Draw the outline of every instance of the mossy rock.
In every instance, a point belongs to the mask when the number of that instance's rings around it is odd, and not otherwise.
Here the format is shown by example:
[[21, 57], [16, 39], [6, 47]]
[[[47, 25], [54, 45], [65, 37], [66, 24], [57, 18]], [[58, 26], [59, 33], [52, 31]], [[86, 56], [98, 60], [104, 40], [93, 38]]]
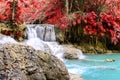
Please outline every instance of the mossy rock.
[[26, 37], [25, 28], [26, 30], [26, 25], [24, 24], [15, 25], [14, 27], [9, 24], [1, 23], [0, 24], [0, 33], [5, 35], [10, 36], [14, 38], [19, 41], [21, 41]]

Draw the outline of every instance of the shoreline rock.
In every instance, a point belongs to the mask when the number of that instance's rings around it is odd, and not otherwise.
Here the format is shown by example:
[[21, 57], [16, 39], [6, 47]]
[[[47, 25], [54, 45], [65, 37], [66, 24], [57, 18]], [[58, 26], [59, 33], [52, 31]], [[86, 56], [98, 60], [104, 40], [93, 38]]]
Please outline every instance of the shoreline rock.
[[83, 56], [81, 50], [80, 50], [76, 48], [72, 45], [62, 45], [64, 53], [63, 57], [66, 59], [72, 59], [70, 60], [74, 59], [78, 59]]
[[70, 78], [70, 80], [82, 80], [84, 79], [80, 76], [76, 74], [70, 73], [69, 72]]

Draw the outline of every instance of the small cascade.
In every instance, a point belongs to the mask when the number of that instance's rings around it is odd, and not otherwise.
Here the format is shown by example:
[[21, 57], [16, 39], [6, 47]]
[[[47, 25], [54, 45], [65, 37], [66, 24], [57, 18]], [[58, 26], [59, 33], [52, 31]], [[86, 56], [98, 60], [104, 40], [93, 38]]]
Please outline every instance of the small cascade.
[[27, 30], [26, 31], [28, 38], [28, 39], [23, 42], [31, 46], [37, 50], [47, 51], [46, 52], [48, 51], [54, 55], [55, 55], [60, 58], [62, 58], [63, 53], [64, 53], [62, 48], [56, 41], [55, 33], [54, 28], [54, 26], [53, 25], [49, 25], [45, 24], [47, 25], [27, 25]]
[[42, 40], [44, 40], [45, 28], [45, 27], [40, 26], [42, 25], [37, 25], [36, 28], [37, 37], [41, 39]]
[[[60, 45], [56, 42], [56, 38], [55, 34], [54, 27], [53, 25], [45, 24], [36, 24], [32, 25], [30, 24], [28, 25], [27, 26], [26, 32], [27, 34], [27, 39], [22, 42], [23, 43], [24, 43], [31, 46], [35, 49], [37, 50], [41, 50], [44, 51], [49, 52], [61, 59], [63, 58], [64, 51], [61, 45]], [[0, 44], [9, 43], [16, 43], [18, 42], [14, 39], [8, 36], [3, 36], [5, 35], [1, 36], [0, 34]], [[83, 59], [84, 57], [84, 56], [80, 50], [78, 48], [78, 51], [79, 59]]]
[[52, 54], [60, 58], [63, 58], [64, 51], [61, 45], [60, 45], [56, 42], [45, 42], [48, 46], [50, 49]]
[[33, 25], [29, 25], [31, 24], [27, 25], [27, 29], [26, 32], [28, 36], [28, 39], [37, 38], [38, 38], [44, 41], [51, 41], [49, 42], [53, 41], [56, 41], [55, 33], [54, 28], [54, 26], [49, 24], [50, 25], [46, 24], [43, 24], [39, 25], [41, 24]]
[[77, 53], [79, 57], [79, 59], [84, 59], [85, 58], [85, 54], [84, 56], [81, 50], [77, 49]]
[[45, 29], [45, 36], [44, 41], [56, 41], [55, 35], [54, 26], [52, 25], [48, 26], [46, 26]]
[[29, 29], [28, 27], [26, 31], [28, 35], [29, 32], [28, 39], [36, 38], [37, 36], [36, 30], [34, 29], [32, 28], [34, 27], [30, 27]]

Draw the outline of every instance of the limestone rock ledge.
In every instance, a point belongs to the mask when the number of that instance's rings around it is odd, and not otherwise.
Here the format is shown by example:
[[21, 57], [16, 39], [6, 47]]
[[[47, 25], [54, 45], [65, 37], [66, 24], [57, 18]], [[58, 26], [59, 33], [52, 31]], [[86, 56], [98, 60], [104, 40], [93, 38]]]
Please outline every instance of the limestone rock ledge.
[[69, 78], [69, 74], [63, 62], [61, 61], [53, 55], [51, 54], [40, 51], [37, 51], [31, 47], [23, 44], [0, 44], [0, 80], [70, 80]]

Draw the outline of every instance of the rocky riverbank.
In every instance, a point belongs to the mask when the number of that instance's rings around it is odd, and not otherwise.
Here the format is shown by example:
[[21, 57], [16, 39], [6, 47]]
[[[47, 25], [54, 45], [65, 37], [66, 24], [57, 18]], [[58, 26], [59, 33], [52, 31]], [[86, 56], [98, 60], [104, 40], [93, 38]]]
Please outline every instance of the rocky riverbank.
[[[83, 54], [108, 54], [119, 53], [120, 51], [120, 50], [114, 50], [106, 49], [105, 47], [98, 45], [96, 46], [90, 45], [86, 43], [80, 45], [76, 44], [62, 44], [62, 46], [63, 46], [65, 51], [66, 51], [67, 54], [65, 54], [66, 58], [70, 59], [71, 57], [71, 60], [73, 56], [74, 60], [76, 58], [77, 59], [78, 58], [75, 52], [76, 52], [77, 49], [82, 51]], [[71, 56], [70, 58], [68, 57]], [[67, 48], [67, 49], [66, 50], [66, 48]], [[73, 55], [74, 54], [76, 55]], [[66, 55], [67, 55], [67, 56], [66, 57]]]
[[86, 54], [86, 53], [91, 54], [101, 54], [105, 53], [109, 54], [114, 53], [119, 53], [120, 51], [120, 47], [119, 49], [120, 45], [120, 44], [115, 44], [117, 45], [111, 44], [107, 44], [103, 41], [104, 42], [100, 41], [95, 42], [97, 43], [92, 44], [91, 41], [88, 41], [85, 39], [84, 38], [82, 39], [78, 42], [72, 42], [74, 43], [65, 40], [67, 40], [65, 37], [65, 32], [60, 30], [61, 29], [55, 28], [56, 34], [56, 40], [61, 43], [61, 44], [67, 46], [65, 45], [70, 46], [72, 46], [76, 48], [81, 50], [82, 52]]

